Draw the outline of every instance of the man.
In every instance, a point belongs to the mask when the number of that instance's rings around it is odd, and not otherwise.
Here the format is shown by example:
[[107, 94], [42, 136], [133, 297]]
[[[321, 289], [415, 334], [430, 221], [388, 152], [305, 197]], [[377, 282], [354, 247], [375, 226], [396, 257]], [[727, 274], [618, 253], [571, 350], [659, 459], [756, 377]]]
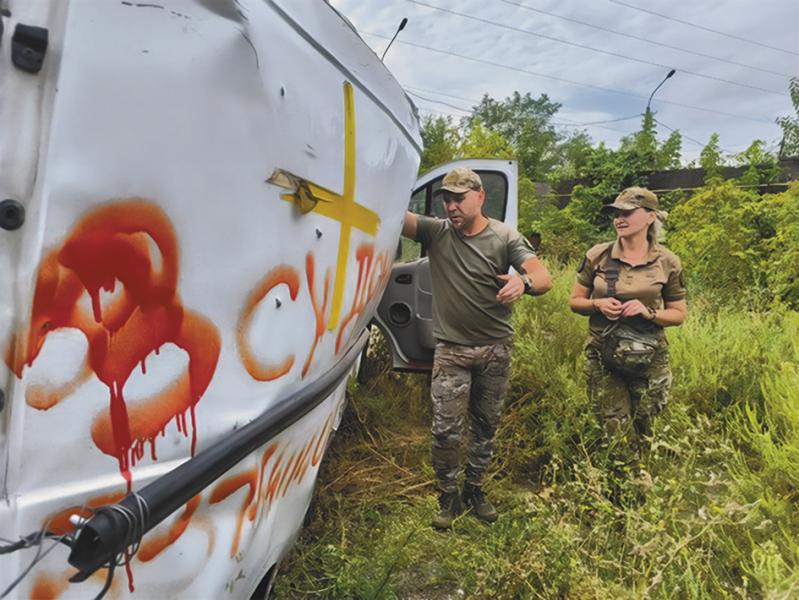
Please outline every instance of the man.
[[[480, 519], [490, 523], [496, 520], [498, 514], [481, 489], [481, 479], [492, 457], [493, 443], [509, 378], [513, 333], [511, 323], [511, 305], [526, 293], [536, 295], [543, 294], [551, 288], [551, 278], [525, 239], [512, 227], [485, 216], [482, 211], [485, 195], [480, 177], [469, 168], [455, 168], [444, 177], [440, 190], [447, 218], [439, 219], [406, 213], [402, 234], [423, 243], [428, 250], [433, 282], [433, 333], [437, 339], [432, 378], [433, 428], [432, 460], [440, 491], [439, 509], [432, 526], [447, 530], [465, 505]], [[464, 417], [469, 412], [471, 436], [463, 495], [458, 494], [459, 449]], [[520, 274], [507, 274], [511, 265]]]

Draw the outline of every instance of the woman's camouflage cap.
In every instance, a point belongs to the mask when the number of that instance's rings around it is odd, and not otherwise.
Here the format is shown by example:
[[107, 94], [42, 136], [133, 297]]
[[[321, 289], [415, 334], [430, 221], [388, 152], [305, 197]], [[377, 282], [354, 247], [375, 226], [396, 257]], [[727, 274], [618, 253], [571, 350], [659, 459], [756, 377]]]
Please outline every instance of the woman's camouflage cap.
[[633, 210], [639, 208], [644, 208], [650, 210], [657, 210], [658, 200], [656, 194], [645, 188], [639, 187], [630, 187], [622, 191], [616, 198], [613, 203], [607, 204], [602, 207], [602, 210]]

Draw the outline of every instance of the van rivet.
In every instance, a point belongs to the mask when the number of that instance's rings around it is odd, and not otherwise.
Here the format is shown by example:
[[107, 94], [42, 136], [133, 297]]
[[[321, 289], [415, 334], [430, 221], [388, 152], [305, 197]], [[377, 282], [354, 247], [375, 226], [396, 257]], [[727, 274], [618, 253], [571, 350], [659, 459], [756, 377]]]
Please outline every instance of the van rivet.
[[321, 230], [318, 228], [316, 228], [315, 231], [317, 239], [321, 238], [323, 234]]
[[11, 231], [18, 229], [23, 225], [25, 218], [25, 209], [23, 205], [17, 201], [12, 199], [5, 199], [0, 204], [0, 227], [6, 230]]
[[275, 298], [276, 307], [279, 308], [281, 307], [282, 303], [280, 299], [279, 298]]

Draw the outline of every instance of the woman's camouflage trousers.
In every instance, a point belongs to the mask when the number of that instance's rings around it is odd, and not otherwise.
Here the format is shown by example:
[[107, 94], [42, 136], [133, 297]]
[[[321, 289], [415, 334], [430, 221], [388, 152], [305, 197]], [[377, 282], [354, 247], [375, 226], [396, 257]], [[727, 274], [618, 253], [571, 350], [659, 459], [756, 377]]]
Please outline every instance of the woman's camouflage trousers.
[[587, 346], [585, 353], [586, 357], [585, 370], [589, 394], [598, 420], [605, 430], [611, 443], [623, 454], [628, 454], [632, 451], [637, 454], [645, 451], [651, 432], [651, 421], [667, 404], [672, 380], [667, 347], [664, 341], [654, 356], [648, 368], [637, 375], [622, 375], [609, 371], [603, 364], [600, 350], [591, 344]]

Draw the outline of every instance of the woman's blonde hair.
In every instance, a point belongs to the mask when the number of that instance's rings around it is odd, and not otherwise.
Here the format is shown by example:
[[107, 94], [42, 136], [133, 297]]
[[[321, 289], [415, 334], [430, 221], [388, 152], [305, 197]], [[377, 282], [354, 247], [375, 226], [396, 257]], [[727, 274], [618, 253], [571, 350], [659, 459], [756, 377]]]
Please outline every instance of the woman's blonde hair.
[[656, 219], [649, 225], [647, 232], [647, 238], [649, 241], [660, 242], [663, 238], [664, 223], [668, 215], [668, 212], [657, 210], [650, 210], [656, 215]]

